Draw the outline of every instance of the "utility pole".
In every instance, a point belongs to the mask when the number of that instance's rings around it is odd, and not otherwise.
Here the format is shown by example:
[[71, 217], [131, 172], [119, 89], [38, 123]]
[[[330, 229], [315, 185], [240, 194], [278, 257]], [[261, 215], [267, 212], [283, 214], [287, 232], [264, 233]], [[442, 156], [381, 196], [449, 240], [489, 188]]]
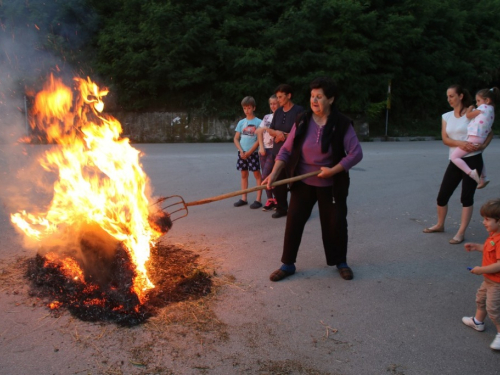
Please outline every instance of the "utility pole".
[[391, 80], [389, 80], [388, 87], [387, 99], [386, 110], [386, 118], [385, 135], [386, 140], [388, 136], [388, 120], [389, 110], [391, 107]]

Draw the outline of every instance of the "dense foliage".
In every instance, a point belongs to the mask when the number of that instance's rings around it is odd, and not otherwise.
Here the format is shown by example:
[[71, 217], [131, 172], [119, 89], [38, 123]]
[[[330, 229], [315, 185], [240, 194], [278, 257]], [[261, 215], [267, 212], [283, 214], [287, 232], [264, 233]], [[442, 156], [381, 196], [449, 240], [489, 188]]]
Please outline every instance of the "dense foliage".
[[290, 83], [296, 90], [295, 101], [307, 106], [308, 96], [307, 84], [316, 75], [330, 75], [338, 81], [342, 94], [337, 103], [344, 111], [368, 115], [374, 121], [383, 119], [388, 82], [392, 80], [392, 100], [391, 115], [407, 120], [434, 118], [446, 109], [445, 90], [450, 83], [460, 83], [472, 90], [497, 84], [500, 62], [500, 24], [496, 18], [500, 13], [500, 0], [482, 0], [472, 3], [462, 0], [285, 0], [278, 2], [255, 0], [12, 0], [0, 4], [0, 14], [4, 34], [21, 33], [37, 24], [40, 49], [58, 54], [80, 74], [96, 75], [116, 93], [119, 104], [129, 109], [187, 109], [204, 113], [231, 117], [240, 112], [239, 104], [243, 96], [252, 95], [257, 99], [261, 115], [267, 112], [267, 99], [279, 83]]

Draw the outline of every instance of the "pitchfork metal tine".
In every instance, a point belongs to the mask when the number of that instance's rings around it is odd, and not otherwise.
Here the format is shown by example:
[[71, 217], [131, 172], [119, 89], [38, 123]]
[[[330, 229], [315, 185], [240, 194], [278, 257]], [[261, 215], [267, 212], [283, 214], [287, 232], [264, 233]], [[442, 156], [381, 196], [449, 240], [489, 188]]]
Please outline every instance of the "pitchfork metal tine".
[[[181, 195], [174, 195], [172, 196], [159, 198], [154, 204], [159, 204], [171, 199], [176, 199], [176, 201], [162, 208], [170, 217], [172, 222], [184, 217], [188, 216], [188, 211], [187, 207], [190, 206], [201, 205], [225, 199], [239, 195], [266, 189], [266, 185], [260, 185], [254, 187], [220, 195], [191, 202], [185, 202]], [[293, 182], [317, 175], [321, 173], [321, 169], [317, 171], [311, 172], [301, 175], [273, 182], [271, 187], [287, 184]], [[170, 213], [167, 210], [168, 207], [183, 206]], [[178, 217], [172, 219], [171, 216], [176, 213], [182, 212], [186, 212]]]
[[[178, 195], [175, 195], [167, 197], [161, 198], [161, 201], [164, 202], [170, 199], [176, 199], [179, 201], [170, 204], [164, 207], [161, 209], [168, 213], [172, 222], [185, 217], [188, 216], [188, 212], [187, 205], [182, 196]], [[169, 211], [166, 209], [170, 208], [171, 207], [177, 208], [173, 211]], [[173, 218], [174, 213], [180, 213], [178, 217]], [[176, 207], [176, 206], [183, 206], [178, 208]]]

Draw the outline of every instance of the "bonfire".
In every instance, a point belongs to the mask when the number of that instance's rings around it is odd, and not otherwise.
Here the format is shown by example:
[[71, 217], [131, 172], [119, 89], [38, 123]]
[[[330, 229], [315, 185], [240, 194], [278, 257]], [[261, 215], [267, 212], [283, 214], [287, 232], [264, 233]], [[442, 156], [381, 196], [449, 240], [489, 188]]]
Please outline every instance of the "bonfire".
[[149, 181], [140, 164], [140, 152], [131, 145], [128, 139], [121, 137], [122, 128], [118, 120], [103, 113], [104, 105], [103, 99], [108, 93], [108, 89], [101, 89], [89, 79], [74, 78], [74, 88], [67, 87], [61, 79], [50, 76], [42, 91], [36, 94], [30, 118], [30, 126], [37, 131], [32, 134], [42, 134], [47, 142], [53, 145], [38, 161], [45, 171], [56, 176], [51, 204], [41, 212], [20, 211], [11, 215], [11, 221], [29, 241], [39, 243], [38, 255], [30, 264], [28, 275], [35, 285], [51, 289], [53, 294], [49, 306], [56, 310], [64, 305], [82, 319], [91, 320], [107, 319], [129, 324], [142, 321], [152, 313], [147, 303], [155, 286], [148, 272], [151, 268], [151, 253], [160, 237], [166, 233], [172, 225], [169, 215], [160, 209], [149, 195]]

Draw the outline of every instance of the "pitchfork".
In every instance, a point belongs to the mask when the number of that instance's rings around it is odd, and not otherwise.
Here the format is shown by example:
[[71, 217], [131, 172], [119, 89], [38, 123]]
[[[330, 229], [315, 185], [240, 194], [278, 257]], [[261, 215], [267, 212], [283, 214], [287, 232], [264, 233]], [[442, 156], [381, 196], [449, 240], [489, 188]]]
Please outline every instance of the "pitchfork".
[[[186, 202], [181, 195], [175, 195], [159, 198], [155, 204], [159, 204], [164, 202], [169, 203], [165, 206], [161, 209], [166, 212], [169, 216], [172, 222], [187, 216], [188, 214], [188, 207], [191, 206], [201, 205], [213, 202], [256, 191], [266, 189], [268, 185], [261, 185], [250, 188], [232, 192], [212, 197], [190, 202]], [[282, 185], [302, 180], [319, 174], [321, 170], [273, 182], [270, 187]], [[173, 211], [169, 212], [169, 208], [173, 208]], [[176, 214], [176, 218], [171, 216]], [[166, 201], [170, 200], [170, 202]]]

